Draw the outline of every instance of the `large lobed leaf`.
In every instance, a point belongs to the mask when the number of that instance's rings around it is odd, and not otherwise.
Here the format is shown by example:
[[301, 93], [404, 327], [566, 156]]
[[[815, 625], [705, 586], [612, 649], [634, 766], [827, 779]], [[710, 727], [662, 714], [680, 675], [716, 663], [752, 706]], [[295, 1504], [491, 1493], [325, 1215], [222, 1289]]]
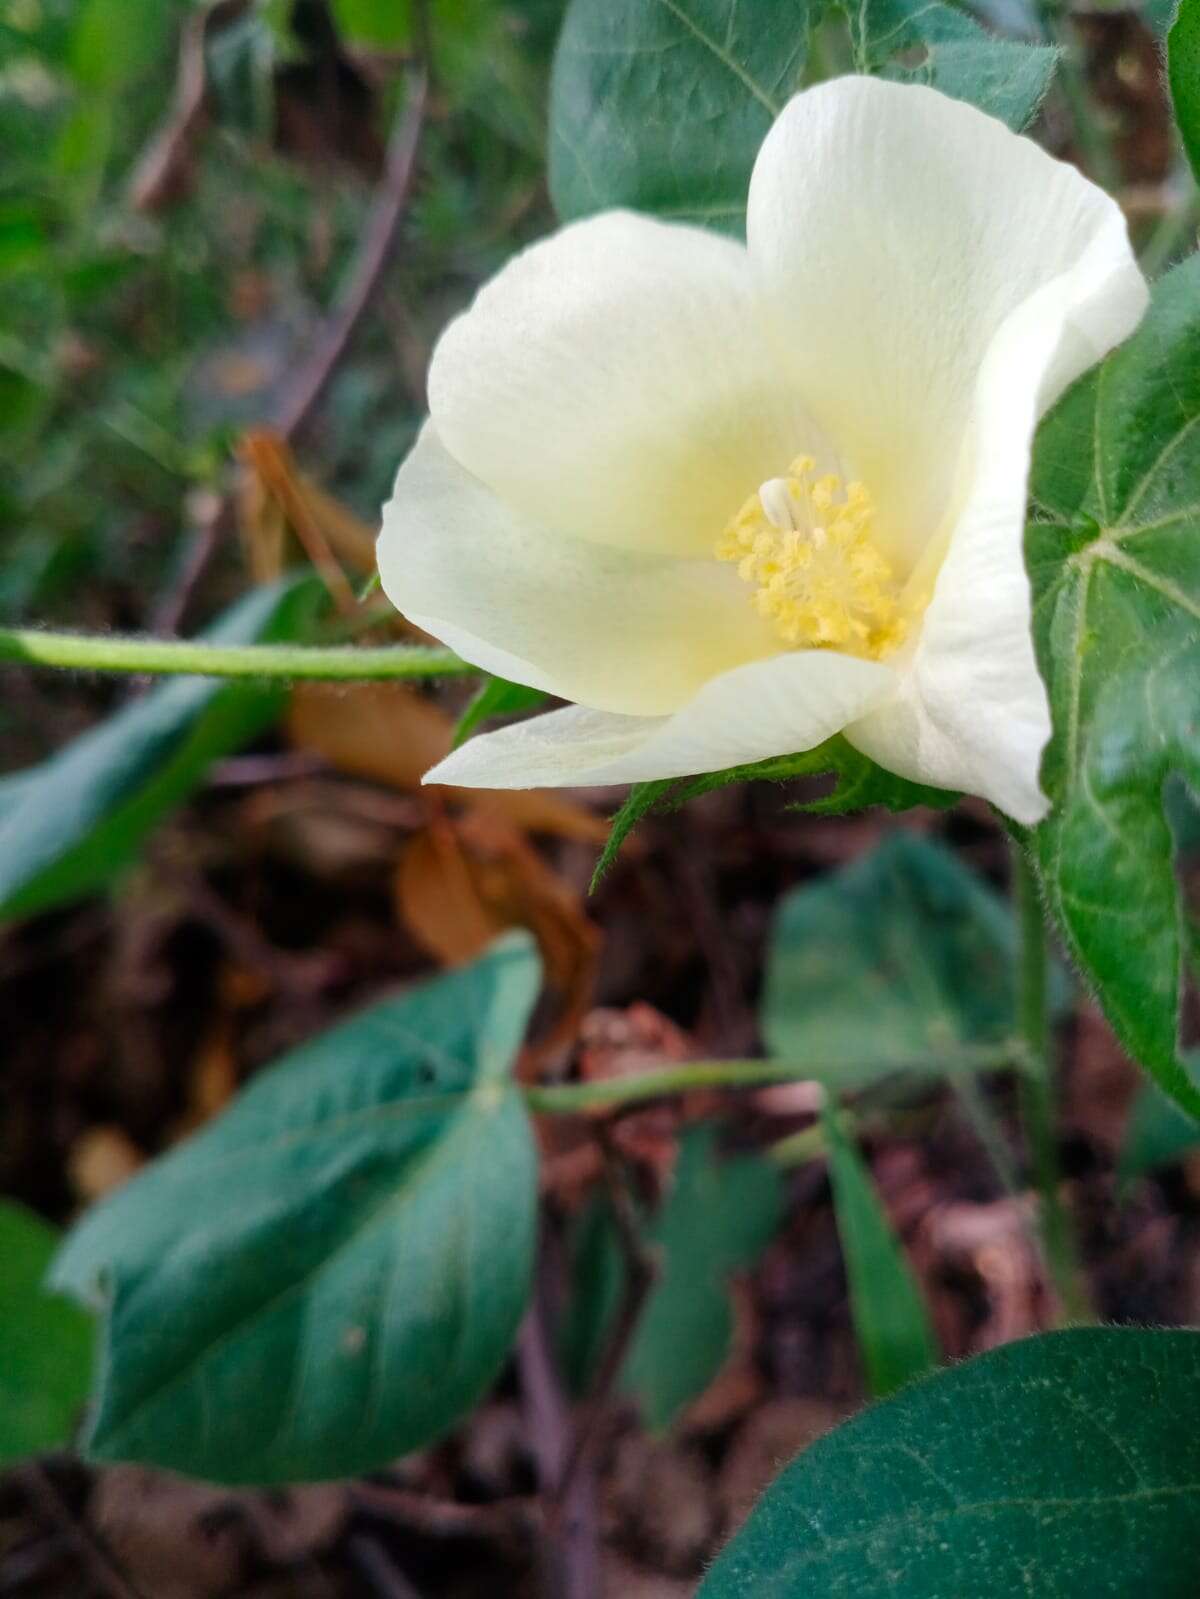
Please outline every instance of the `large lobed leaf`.
[[773, 120], [799, 85], [807, 54], [809, 20], [806, 0], [571, 0], [560, 36], [551, 86], [549, 165], [551, 195], [564, 221], [620, 204], [668, 218], [702, 223], [735, 233], [743, 232], [747, 189], [754, 158]]
[[106, 1311], [103, 1365], [87, 1449], [95, 1460], [141, 1460], [216, 1481], [262, 1483], [342, 1477], [376, 1469], [443, 1431], [480, 1399], [508, 1353], [530, 1286], [536, 1218], [536, 1162], [527, 1113], [508, 1075], [539, 985], [538, 962], [529, 938], [510, 935], [476, 964], [378, 1004], [294, 1052], [253, 1083], [218, 1121], [140, 1175], [82, 1221], [56, 1261], [53, 1281]]
[[1135, 336], [1064, 397], [1039, 433], [1032, 489], [1036, 516], [1026, 534], [1039, 663], [1049, 689], [1055, 730], [1041, 773], [1054, 810], [1032, 836], [1047, 902], [1122, 1042], [1182, 1107], [1200, 1116], [1200, 1097], [1179, 1049], [1179, 1001], [1191, 934], [1173, 871], [1173, 838], [1164, 806], [1164, 787], [1173, 771], [1200, 786], [1200, 720], [1197, 716], [1200, 644], [1200, 260], [1194, 256], [1156, 285], [1152, 307]]
[[[564, 221], [615, 206], [627, 206], [667, 218], [700, 223], [739, 235], [744, 232], [746, 194], [755, 157], [769, 126], [792, 94], [802, 87], [811, 22], [829, 7], [804, 0], [572, 0], [563, 25], [552, 79], [549, 158], [551, 194]], [[866, 0], [843, 6], [856, 69], [930, 84], [1020, 128], [1032, 118], [1048, 88], [1057, 60], [1057, 50], [996, 39], [962, 12], [937, 0], [912, 5], [900, 0]]]
[[1141, 1593], [1160, 1599], [1193, 1599], [1200, 1569], [1200, 1436], [1193, 1422], [1200, 1395], [1200, 1334], [1188, 1331], [1081, 1329], [1026, 1339], [940, 1372], [845, 1424], [807, 1450], [770, 1488], [705, 1580], [698, 1599], [1007, 1599], [1029, 1593], [1040, 1599], [1118, 1599]]

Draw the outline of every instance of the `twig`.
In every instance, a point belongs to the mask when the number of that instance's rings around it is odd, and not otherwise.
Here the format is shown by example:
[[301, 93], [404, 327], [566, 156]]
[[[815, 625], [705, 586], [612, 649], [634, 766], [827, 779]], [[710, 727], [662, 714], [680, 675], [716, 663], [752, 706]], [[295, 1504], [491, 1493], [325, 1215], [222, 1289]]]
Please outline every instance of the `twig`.
[[[533, 1303], [520, 1332], [517, 1352], [522, 1392], [532, 1448], [543, 1493], [552, 1497], [563, 1476], [572, 1447], [572, 1427], [568, 1408], [550, 1350], [547, 1329], [546, 1256], [543, 1251]], [[548, 1513], [539, 1559], [540, 1586], [547, 1599], [599, 1599], [601, 1583], [595, 1486], [585, 1462], [573, 1475], [573, 1482], [552, 1527]]]
[[541, 1522], [537, 1502], [531, 1498], [515, 1497], [479, 1504], [440, 1499], [428, 1494], [363, 1482], [351, 1488], [351, 1499], [355, 1505], [377, 1517], [436, 1539], [476, 1538], [497, 1543], [516, 1552], [527, 1549]]
[[228, 496], [205, 495], [183, 560], [174, 581], [154, 609], [148, 624], [148, 631], [155, 636], [171, 636], [178, 633], [192, 597], [228, 531], [232, 520], [232, 503]]
[[36, 1460], [18, 1468], [18, 1475], [29, 1497], [71, 1544], [85, 1565], [94, 1584], [112, 1599], [145, 1599], [120, 1570], [103, 1544], [71, 1511], [43, 1466]]
[[376, 1539], [365, 1534], [355, 1534], [348, 1539], [348, 1551], [354, 1563], [371, 1584], [375, 1591], [385, 1599], [421, 1599], [418, 1591], [395, 1565], [383, 1545]]
[[390, 139], [382, 186], [368, 222], [362, 248], [353, 263], [337, 306], [317, 337], [312, 354], [300, 370], [291, 391], [276, 417], [276, 429], [288, 439], [304, 425], [326, 388], [351, 339], [358, 322], [373, 297], [395, 245], [411, 191], [427, 100], [427, 75], [423, 69], [411, 78], [404, 111]]
[[636, 1204], [623, 1159], [613, 1143], [610, 1128], [597, 1123], [596, 1134], [603, 1153], [606, 1183], [626, 1269], [624, 1292], [615, 1323], [583, 1409], [557, 1485], [550, 1498], [546, 1517], [551, 1527], [570, 1495], [574, 1478], [590, 1456], [648, 1298], [659, 1276], [659, 1261], [654, 1251], [646, 1245]]

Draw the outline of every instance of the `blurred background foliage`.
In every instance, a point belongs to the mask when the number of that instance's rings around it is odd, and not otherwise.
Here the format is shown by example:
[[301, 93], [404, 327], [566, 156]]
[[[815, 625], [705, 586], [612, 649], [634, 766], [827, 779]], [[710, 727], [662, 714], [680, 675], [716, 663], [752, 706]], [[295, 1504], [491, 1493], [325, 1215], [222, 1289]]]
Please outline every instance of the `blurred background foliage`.
[[[178, 0], [5, 0], [0, 9], [0, 372], [0, 617], [67, 618], [76, 625], [151, 626], [194, 542], [242, 427], [276, 421], [288, 405], [288, 386], [334, 298], [363, 233], [417, 41], [407, 0], [225, 0], [203, 9]], [[430, 341], [447, 318], [516, 245], [546, 229], [543, 108], [559, 0], [442, 0], [432, 11], [433, 75], [419, 186], [387, 280], [324, 400], [305, 453], [325, 483], [367, 518], [374, 518], [423, 410], [423, 375]]]

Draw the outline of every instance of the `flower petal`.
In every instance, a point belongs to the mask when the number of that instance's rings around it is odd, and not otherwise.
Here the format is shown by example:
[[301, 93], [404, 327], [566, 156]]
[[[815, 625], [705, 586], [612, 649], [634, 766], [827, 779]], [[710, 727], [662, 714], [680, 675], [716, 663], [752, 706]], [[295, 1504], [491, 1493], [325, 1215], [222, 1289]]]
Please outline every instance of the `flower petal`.
[[446, 450], [497, 494], [544, 526], [588, 539], [646, 550], [706, 555], [728, 520], [764, 479], [778, 474], [797, 453], [825, 454], [761, 330], [746, 253], [742, 245], [697, 228], [611, 211], [571, 225], [516, 256], [444, 333], [434, 353], [429, 376], [430, 412]]
[[709, 557], [697, 560], [637, 552], [552, 534], [521, 519], [447, 454], [430, 423], [403, 465], [383, 518], [377, 556], [383, 587], [403, 614], [474, 663], [501, 675], [595, 707], [645, 716], [670, 712], [688, 700], [706, 680], [734, 666], [778, 653], [779, 640], [771, 624], [758, 615], [749, 592], [732, 568]]
[[893, 691], [896, 675], [886, 666], [830, 652], [789, 652], [737, 668], [707, 682], [691, 701], [670, 717], [623, 716], [572, 706], [469, 740], [426, 775], [426, 782], [497, 788], [621, 783], [693, 775], [812, 748]]
[[1133, 330], [1147, 303], [1147, 290], [1130, 250], [1124, 223], [1113, 206], [1109, 226], [1098, 231], [1078, 264], [1027, 300], [1001, 327], [985, 360], [974, 408], [972, 486], [954, 531], [897, 701], [846, 731], [852, 742], [883, 765], [920, 780], [985, 796], [1021, 823], [1035, 824], [1049, 807], [1038, 781], [1040, 757], [1052, 730], [1046, 692], [1037, 668], [1033, 644], [1030, 587], [1023, 559], [1024, 514], [1033, 435], [1040, 415], [1066, 385]]
[[1102, 235], [1113, 245], [1119, 214], [1113, 201], [1080, 174], [977, 110], [928, 88], [848, 76], [807, 90], [790, 101], [764, 141], [753, 172], [748, 203], [748, 248], [777, 332], [780, 361], [787, 359], [806, 404], [873, 493], [879, 512], [879, 534], [902, 560], [914, 562], [930, 537], [958, 513], [971, 464], [963, 458], [982, 362], [1002, 323], [1030, 296], [1078, 264]]

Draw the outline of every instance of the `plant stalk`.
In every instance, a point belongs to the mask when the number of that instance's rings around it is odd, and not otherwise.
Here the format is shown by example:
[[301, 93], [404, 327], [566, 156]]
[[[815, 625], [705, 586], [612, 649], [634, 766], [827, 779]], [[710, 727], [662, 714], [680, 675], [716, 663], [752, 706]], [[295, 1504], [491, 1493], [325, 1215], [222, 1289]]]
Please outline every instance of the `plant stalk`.
[[371, 647], [270, 644], [224, 645], [197, 640], [178, 640], [136, 636], [80, 634], [33, 628], [0, 629], [0, 661], [84, 671], [160, 675], [196, 675], [229, 678], [347, 681], [372, 681], [472, 674], [478, 671], [449, 650], [433, 646], [389, 646]]
[[1013, 840], [1011, 854], [1018, 937], [1017, 966], [1017, 1024], [1026, 1054], [1026, 1069], [1018, 1076], [1021, 1113], [1038, 1199], [1040, 1231], [1048, 1270], [1067, 1321], [1094, 1322], [1095, 1314], [1082, 1271], [1072, 1221], [1061, 1199], [1061, 1175], [1055, 1129], [1055, 1079], [1048, 995], [1049, 956], [1046, 930], [1034, 869], [1023, 847]]
[[[821, 1064], [751, 1059], [698, 1061], [648, 1071], [634, 1076], [583, 1082], [527, 1085], [522, 1092], [531, 1111], [554, 1114], [577, 1114], [628, 1105], [700, 1089], [745, 1089], [834, 1075]], [[887, 1063], [888, 1073], [945, 1074], [967, 1070], [990, 1070], [1012, 1065], [1022, 1050], [1010, 1040], [997, 1044], [956, 1049], [943, 1057], [926, 1055], [912, 1060]]]

